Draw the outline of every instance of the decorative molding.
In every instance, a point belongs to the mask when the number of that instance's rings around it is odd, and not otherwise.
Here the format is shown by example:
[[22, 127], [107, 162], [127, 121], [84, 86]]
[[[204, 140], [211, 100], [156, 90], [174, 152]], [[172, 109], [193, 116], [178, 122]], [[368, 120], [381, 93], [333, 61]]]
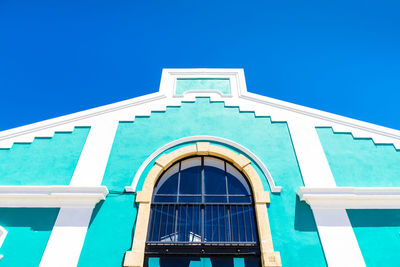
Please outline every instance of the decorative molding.
[[[71, 132], [75, 126], [85, 126], [90, 127], [105, 120], [126, 121], [133, 121], [136, 116], [149, 116], [152, 111], [165, 111], [167, 106], [180, 106], [182, 102], [193, 101], [199, 96], [205, 96], [210, 97], [212, 101], [222, 101], [227, 106], [237, 106], [242, 111], [252, 111], [257, 116], [270, 116], [272, 121], [286, 121], [301, 120], [308, 121], [315, 127], [333, 127], [335, 132], [350, 132], [357, 138], [372, 138], [376, 144], [394, 144], [395, 148], [400, 149], [400, 131], [352, 119], [326, 112], [247, 92], [243, 69], [163, 69], [159, 92], [76, 113], [0, 132], [0, 148], [10, 148], [14, 142], [30, 143], [37, 137], [52, 137], [56, 131]], [[178, 77], [194, 78], [211, 77], [229, 78], [231, 85], [231, 95], [222, 95], [216, 91], [188, 92], [181, 96], [174, 95], [175, 81]]]
[[[119, 102], [79, 112], [51, 119], [31, 124], [0, 132], [0, 148], [10, 148], [15, 143], [31, 143], [35, 137], [53, 137], [55, 132], [72, 132], [75, 127], [90, 127], [97, 123], [102, 123], [106, 120], [123, 121], [133, 121], [135, 116], [150, 115], [152, 111], [163, 111], [166, 109], [165, 96], [157, 92], [157, 93], [150, 94]], [[154, 104], [150, 107], [146, 106], [152, 102]], [[170, 104], [174, 105], [172, 102]]]
[[333, 127], [336, 132], [345, 132], [352, 133], [355, 138], [372, 138], [377, 143], [393, 143], [398, 150], [400, 147], [400, 131], [398, 130], [389, 128], [366, 122], [346, 117], [323, 111], [295, 104], [283, 101], [252, 93], [246, 92], [239, 97], [253, 102], [257, 102], [261, 104], [279, 109], [288, 111], [293, 114], [307, 120], [307, 118], [312, 121], [315, 127]]
[[95, 204], [104, 199], [108, 193], [107, 187], [103, 186], [83, 187], [63, 186], [0, 186], [0, 207], [94, 207]]
[[173, 164], [183, 158], [198, 155], [209, 155], [219, 157], [226, 160], [242, 171], [248, 180], [253, 192], [255, 205], [256, 217], [260, 246], [262, 267], [277, 267], [282, 266], [279, 252], [274, 251], [266, 204], [269, 203], [269, 194], [267, 197], [260, 178], [248, 159], [241, 155], [229, 149], [223, 147], [212, 145], [207, 142], [200, 142], [185, 146], [159, 157], [145, 179], [142, 189], [137, 195], [136, 202], [140, 204], [137, 216], [135, 231], [133, 238], [131, 250], [126, 252], [124, 262], [124, 266], [131, 267], [142, 267], [144, 262], [145, 244], [147, 237], [147, 229], [149, 224], [152, 195], [154, 187], [161, 174]]
[[297, 193], [301, 201], [305, 201], [315, 209], [400, 209], [400, 187], [350, 187], [318, 188], [300, 187]]
[[228, 145], [235, 148], [244, 153], [259, 166], [264, 175], [267, 179], [271, 192], [276, 193], [281, 192], [281, 187], [276, 185], [270, 173], [264, 163], [253, 153], [245, 147], [231, 140], [219, 137], [211, 136], [189, 136], [191, 137], [186, 137], [175, 140], [161, 147], [151, 154], [141, 165], [135, 175], [131, 185], [124, 188], [128, 192], [135, 192], [136, 190], [137, 184], [145, 169], [154, 159], [167, 150], [177, 145], [186, 143], [190, 142], [207, 141], [212, 141]]

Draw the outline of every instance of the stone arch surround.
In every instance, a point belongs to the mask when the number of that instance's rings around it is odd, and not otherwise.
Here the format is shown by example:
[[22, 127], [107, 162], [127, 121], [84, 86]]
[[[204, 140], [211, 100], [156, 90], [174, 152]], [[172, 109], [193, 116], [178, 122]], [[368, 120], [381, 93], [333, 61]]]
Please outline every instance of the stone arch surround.
[[231, 163], [245, 175], [252, 187], [260, 245], [262, 267], [276, 267], [281, 266], [280, 253], [274, 251], [267, 210], [267, 203], [270, 203], [269, 192], [264, 191], [261, 179], [252, 165], [250, 160], [245, 156], [223, 147], [213, 145], [207, 142], [197, 142], [196, 144], [185, 146], [166, 154], [161, 155], [156, 161], [146, 177], [141, 191], [137, 191], [136, 201], [139, 205], [136, 225], [131, 249], [125, 253], [124, 266], [129, 267], [142, 267], [144, 262], [145, 245], [147, 236], [147, 229], [149, 224], [151, 201], [154, 187], [158, 179], [164, 171], [177, 161], [186, 157], [201, 155], [208, 155], [221, 158]]

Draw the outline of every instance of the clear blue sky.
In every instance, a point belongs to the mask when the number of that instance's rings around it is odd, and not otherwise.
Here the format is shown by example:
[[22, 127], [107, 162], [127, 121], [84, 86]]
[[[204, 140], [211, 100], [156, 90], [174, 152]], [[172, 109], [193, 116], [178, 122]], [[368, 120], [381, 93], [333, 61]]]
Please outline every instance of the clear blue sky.
[[190, 1], [90, 1], [80, 0], [18, 1], [0, 0], [0, 130], [7, 129], [158, 91], [162, 68], [189, 68], [196, 67], [227, 68], [245, 68], [248, 91], [389, 127], [400, 129], [400, 1], [392, 1]]

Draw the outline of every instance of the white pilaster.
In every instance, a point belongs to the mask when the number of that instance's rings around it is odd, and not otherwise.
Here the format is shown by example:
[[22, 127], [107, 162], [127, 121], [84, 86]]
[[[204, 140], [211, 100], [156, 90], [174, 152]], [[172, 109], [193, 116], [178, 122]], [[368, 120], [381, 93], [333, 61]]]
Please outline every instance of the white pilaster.
[[105, 121], [99, 121], [94, 125], [91, 128], [86, 141], [78, 162], [69, 185], [78, 186], [92, 186], [101, 184], [108, 160], [118, 125], [118, 121], [114, 120], [109, 122]]
[[51, 234], [41, 261], [40, 263], [40, 267], [52, 267], [56, 266], [61, 267], [66, 267], [77, 266], [87, 230], [88, 224], [89, 224], [93, 208], [61, 208]]
[[325, 255], [329, 267], [364, 267], [366, 266], [353, 230], [345, 209], [313, 209], [313, 211]]
[[[364, 267], [365, 263], [363, 258], [356, 238], [345, 209], [315, 209], [312, 207], [318, 231], [328, 266], [333, 267]], [[305, 187], [335, 187], [336, 185], [325, 154], [314, 125], [308, 122], [303, 118], [294, 118], [287, 122], [290, 132], [302, 175]]]
[[[72, 267], [77, 266], [94, 206], [89, 208], [61, 208], [51, 234], [41, 261], [40, 267], [51, 267], [55, 266], [68, 267]], [[72, 186], [97, 186], [101, 184], [104, 174], [118, 125], [118, 120], [100, 120], [92, 125], [72, 178], [70, 184]]]

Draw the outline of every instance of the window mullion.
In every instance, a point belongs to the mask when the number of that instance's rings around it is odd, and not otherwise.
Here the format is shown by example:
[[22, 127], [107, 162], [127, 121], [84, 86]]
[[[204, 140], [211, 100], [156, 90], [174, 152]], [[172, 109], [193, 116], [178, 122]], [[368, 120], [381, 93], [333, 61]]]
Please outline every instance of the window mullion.
[[177, 191], [177, 197], [176, 202], [179, 203], [179, 200], [180, 186], [181, 170], [181, 162], [179, 162], [178, 175]]
[[224, 172], [225, 178], [226, 194], [226, 198], [228, 204], [229, 202], [229, 197], [228, 184], [227, 173], [226, 162], [224, 162]]
[[204, 178], [205, 180], [204, 173], [204, 157], [201, 157], [201, 187], [202, 203], [200, 207], [201, 211], [201, 240], [202, 244], [204, 242], [205, 228], [205, 222], [204, 205], [205, 201], [204, 196]]

